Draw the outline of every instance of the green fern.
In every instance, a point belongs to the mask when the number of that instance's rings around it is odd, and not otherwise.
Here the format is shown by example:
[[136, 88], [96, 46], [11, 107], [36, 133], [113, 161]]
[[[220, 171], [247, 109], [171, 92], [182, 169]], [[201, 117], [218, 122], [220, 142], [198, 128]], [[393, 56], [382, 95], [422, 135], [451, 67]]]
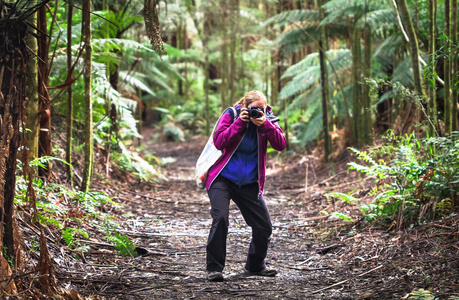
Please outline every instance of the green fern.
[[67, 228], [62, 230], [62, 238], [69, 248], [73, 248], [73, 246], [81, 239], [77, 239], [76, 236], [78, 234], [86, 238], [86, 239], [89, 238], [89, 237], [86, 231], [82, 229], [74, 228]]
[[46, 169], [49, 162], [54, 161], [58, 161], [70, 166], [72, 165], [70, 164], [64, 160], [56, 157], [48, 156], [41, 156], [43, 157], [38, 157], [29, 162], [29, 165], [32, 167], [40, 167], [44, 169]]
[[420, 288], [422, 289], [415, 290], [411, 292], [408, 298], [410, 300], [434, 300], [434, 297], [430, 291]]
[[333, 192], [335, 193], [330, 193], [329, 195], [340, 199], [346, 203], [350, 204], [353, 203], [360, 201], [361, 200], [357, 198], [352, 196], [352, 195], [345, 194], [337, 192]]
[[116, 230], [114, 236], [112, 235], [105, 236], [105, 239], [106, 238], [114, 244], [115, 248], [121, 256], [129, 256], [133, 257], [137, 256], [137, 254], [135, 250], [136, 249], [136, 245], [134, 244], [130, 238], [125, 235], [120, 235]]

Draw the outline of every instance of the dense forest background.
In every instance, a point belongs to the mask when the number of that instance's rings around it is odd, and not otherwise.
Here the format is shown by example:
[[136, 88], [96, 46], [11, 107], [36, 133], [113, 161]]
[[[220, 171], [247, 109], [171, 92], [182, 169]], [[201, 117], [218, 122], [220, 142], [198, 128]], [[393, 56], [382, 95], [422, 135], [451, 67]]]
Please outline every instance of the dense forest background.
[[[389, 229], [401, 229], [430, 220], [436, 220], [455, 214], [459, 203], [459, 152], [458, 95], [459, 85], [458, 0], [247, 0], [108, 1], [75, 0], [59, 1], [0, 1], [0, 204], [2, 215], [0, 235], [2, 288], [11, 295], [28, 289], [17, 285], [16, 271], [25, 270], [23, 238], [19, 223], [31, 224], [37, 231], [35, 270], [41, 274], [38, 287], [45, 294], [57, 293], [52, 264], [46, 244], [51, 237], [46, 226], [54, 226], [70, 249], [88, 250], [76, 245], [88, 233], [66, 221], [65, 216], [81, 221], [84, 216], [107, 220], [102, 207], [111, 201], [111, 196], [94, 186], [131, 175], [140, 183], [164, 180], [161, 168], [171, 162], [145, 153], [145, 143], [186, 142], [199, 135], [205, 141], [222, 110], [232, 105], [249, 90], [260, 90], [266, 95], [288, 139], [288, 151], [281, 156], [285, 158], [298, 153], [311, 153], [333, 174], [336, 163], [350, 158], [349, 168], [375, 181], [371, 202], [360, 204], [353, 193], [335, 193], [331, 196], [358, 207], [366, 224], [381, 224]], [[133, 251], [131, 241], [106, 223], [107, 238], [128, 255]], [[71, 215], [62, 213], [57, 205], [64, 201], [73, 206]], [[142, 139], [145, 127], [155, 128], [150, 141]], [[353, 218], [343, 212], [334, 212], [341, 221], [347, 222]]]

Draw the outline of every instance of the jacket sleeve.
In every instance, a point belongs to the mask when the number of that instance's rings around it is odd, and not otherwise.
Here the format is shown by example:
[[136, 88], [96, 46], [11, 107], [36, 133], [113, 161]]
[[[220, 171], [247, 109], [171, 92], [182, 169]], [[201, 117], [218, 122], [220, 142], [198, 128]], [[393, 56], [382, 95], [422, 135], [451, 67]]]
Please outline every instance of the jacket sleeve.
[[275, 150], [280, 151], [284, 150], [286, 147], [286, 139], [284, 134], [277, 122], [272, 122], [268, 120], [266, 120], [266, 121], [259, 129], [263, 135], [264, 134], [265, 134], [268, 140], [271, 145]]
[[226, 148], [236, 142], [241, 140], [247, 126], [247, 123], [238, 118], [233, 122], [232, 111], [229, 107], [220, 119], [216, 129], [214, 135], [213, 139], [215, 147], [220, 150]]

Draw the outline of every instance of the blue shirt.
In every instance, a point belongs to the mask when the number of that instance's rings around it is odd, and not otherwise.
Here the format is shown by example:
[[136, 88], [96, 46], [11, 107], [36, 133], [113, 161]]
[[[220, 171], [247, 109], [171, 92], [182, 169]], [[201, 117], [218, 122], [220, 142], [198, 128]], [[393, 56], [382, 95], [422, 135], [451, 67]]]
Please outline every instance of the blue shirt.
[[221, 175], [235, 184], [240, 186], [256, 182], [258, 179], [258, 147], [257, 126], [250, 122], [246, 131], [245, 135], [240, 144], [227, 164], [223, 169], [220, 174]]

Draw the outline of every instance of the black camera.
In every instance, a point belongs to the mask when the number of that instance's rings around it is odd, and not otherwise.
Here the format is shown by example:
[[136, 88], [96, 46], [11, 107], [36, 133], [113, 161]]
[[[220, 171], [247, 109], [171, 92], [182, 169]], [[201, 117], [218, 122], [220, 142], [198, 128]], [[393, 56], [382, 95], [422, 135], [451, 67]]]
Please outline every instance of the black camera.
[[260, 118], [262, 116], [261, 111], [263, 111], [259, 108], [255, 106], [253, 107], [251, 107], [247, 109], [248, 115], [251, 118]]

